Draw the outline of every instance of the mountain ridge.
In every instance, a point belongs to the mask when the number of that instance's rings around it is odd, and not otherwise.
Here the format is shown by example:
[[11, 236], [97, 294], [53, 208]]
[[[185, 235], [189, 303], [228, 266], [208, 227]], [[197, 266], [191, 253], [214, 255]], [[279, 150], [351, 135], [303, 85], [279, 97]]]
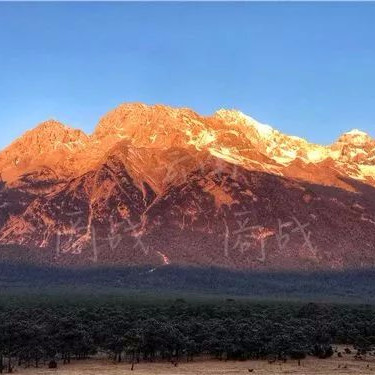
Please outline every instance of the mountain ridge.
[[[24, 248], [24, 257], [32, 256], [53, 264], [99, 263], [112, 264], [153, 264], [161, 266], [168, 264], [225, 266], [231, 268], [270, 269], [336, 269], [373, 266], [375, 211], [375, 140], [367, 134], [358, 130], [346, 132], [330, 145], [323, 146], [310, 143], [299, 137], [289, 136], [238, 111], [221, 109], [210, 116], [202, 116], [187, 108], [132, 103], [121, 105], [102, 117], [93, 133], [89, 135], [53, 120], [47, 121], [23, 135], [0, 153], [0, 174], [3, 178], [0, 193], [0, 246], [16, 245]], [[0, 251], [0, 255], [12, 258], [11, 254]]]
[[[302, 158], [306, 162], [318, 162], [329, 158], [347, 162], [362, 162], [359, 164], [373, 165], [375, 158], [375, 139], [366, 133], [356, 129], [343, 133], [332, 144], [325, 146], [311, 143], [304, 139], [296, 136], [283, 134], [269, 125], [263, 124], [237, 110], [220, 109], [211, 116], [201, 116], [187, 108], [178, 108], [160, 105], [147, 106], [141, 103], [124, 103], [102, 117], [92, 133], [88, 135], [80, 130], [69, 127], [55, 120], [47, 120], [24, 134], [0, 152], [0, 171], [3, 172], [5, 162], [3, 159], [19, 144], [28, 143], [28, 147], [33, 147], [32, 140], [38, 137], [42, 139], [35, 147], [39, 147], [39, 153], [46, 154], [50, 150], [42, 150], [41, 143], [45, 146], [51, 146], [55, 149], [63, 148], [75, 152], [84, 149], [95, 149], [95, 145], [100, 144], [106, 152], [117, 143], [123, 139], [128, 139], [136, 147], [168, 148], [174, 142], [185, 147], [192, 144], [199, 152], [202, 148], [215, 143], [215, 135], [219, 136], [218, 142], [219, 148], [212, 147], [210, 152], [220, 157], [230, 159], [230, 151], [225, 143], [231, 143], [228, 139], [221, 142], [219, 131], [224, 129], [225, 135], [229, 138], [236, 135], [236, 129], [240, 129], [243, 137], [248, 138], [248, 144], [255, 147], [264, 155], [270, 157], [275, 163], [287, 164], [298, 158]], [[176, 134], [167, 141], [165, 136], [162, 141], [158, 142], [162, 132], [172, 128]], [[179, 133], [173, 122], [184, 127]], [[17, 156], [11, 161], [17, 165], [20, 161]], [[148, 139], [144, 134], [140, 134], [139, 128], [148, 133]], [[161, 127], [158, 121], [168, 121]], [[151, 122], [157, 125], [152, 127], [148, 126]], [[366, 159], [364, 155], [371, 155]], [[287, 149], [282, 149], [283, 144]], [[17, 148], [16, 153], [21, 153]]]

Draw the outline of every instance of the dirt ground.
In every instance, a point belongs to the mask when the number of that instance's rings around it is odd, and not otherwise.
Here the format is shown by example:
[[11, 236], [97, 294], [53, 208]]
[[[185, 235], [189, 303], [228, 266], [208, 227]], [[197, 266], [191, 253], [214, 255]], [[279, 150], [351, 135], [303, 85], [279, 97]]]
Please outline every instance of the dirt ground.
[[295, 374], [302, 375], [319, 374], [330, 375], [353, 374], [375, 374], [375, 357], [368, 357], [362, 360], [356, 360], [351, 356], [345, 356], [338, 359], [336, 355], [329, 359], [324, 359], [308, 358], [302, 361], [299, 367], [297, 361], [289, 361], [286, 363], [279, 362], [271, 364], [266, 361], [248, 361], [244, 362], [204, 360], [187, 363], [181, 363], [176, 367], [169, 363], [141, 363], [135, 366], [134, 372], [130, 370], [130, 365], [126, 363], [117, 364], [101, 359], [95, 359], [84, 361], [74, 361], [68, 365], [63, 365], [59, 364], [59, 368], [55, 370], [49, 370], [44, 368], [38, 369], [17, 369], [17, 373], [28, 375], [122, 375], [130, 374], [147, 375], [183, 375], [187, 374], [196, 375], [218, 375], [229, 374], [233, 375], [246, 374]]

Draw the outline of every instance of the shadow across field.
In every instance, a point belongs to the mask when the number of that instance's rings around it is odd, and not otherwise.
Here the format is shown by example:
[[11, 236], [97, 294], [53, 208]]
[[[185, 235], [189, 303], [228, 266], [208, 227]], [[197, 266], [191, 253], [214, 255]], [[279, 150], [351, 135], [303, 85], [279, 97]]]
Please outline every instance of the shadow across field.
[[234, 271], [218, 268], [209, 268], [166, 266], [155, 268], [145, 266], [139, 267], [125, 267], [121, 268], [113, 267], [67, 268], [28, 265], [24, 264], [0, 263], [0, 286], [2, 292], [10, 293], [32, 289], [46, 291], [56, 289], [65, 289], [69, 292], [112, 293], [125, 293], [133, 291], [144, 291], [156, 295], [158, 291], [181, 294], [181, 292], [194, 294], [247, 297], [258, 299], [295, 300], [309, 301], [366, 303], [373, 304], [375, 300], [375, 270], [356, 270], [337, 272], [274, 272]]

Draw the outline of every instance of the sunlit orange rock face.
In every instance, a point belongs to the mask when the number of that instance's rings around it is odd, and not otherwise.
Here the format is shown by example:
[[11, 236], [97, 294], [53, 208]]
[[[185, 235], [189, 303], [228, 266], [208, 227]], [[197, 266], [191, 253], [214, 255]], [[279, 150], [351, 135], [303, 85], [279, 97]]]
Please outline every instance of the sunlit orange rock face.
[[163, 266], [168, 264], [216, 266], [259, 269], [337, 269], [373, 266], [375, 251], [375, 140], [357, 129], [346, 133], [330, 146], [312, 144], [301, 138], [286, 135], [235, 110], [220, 110], [211, 116], [202, 116], [189, 109], [136, 103], [121, 105], [101, 118], [94, 132], [89, 135], [53, 120], [44, 122], [18, 139], [0, 153], [0, 257], [6, 259], [54, 264], [146, 264]]
[[41, 124], [34, 129], [26, 133], [7, 148], [0, 153], [0, 170], [4, 179], [8, 181], [14, 180], [28, 172], [32, 172], [39, 168], [51, 168], [53, 172], [63, 175], [67, 174], [75, 162], [73, 157], [76, 152], [85, 148], [90, 138], [81, 131], [69, 128], [54, 120], [50, 120]]

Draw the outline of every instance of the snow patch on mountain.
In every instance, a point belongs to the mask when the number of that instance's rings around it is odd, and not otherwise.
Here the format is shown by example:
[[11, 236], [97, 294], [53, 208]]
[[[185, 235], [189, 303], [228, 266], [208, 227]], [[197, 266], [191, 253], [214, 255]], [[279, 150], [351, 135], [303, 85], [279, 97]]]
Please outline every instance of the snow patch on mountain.
[[232, 110], [220, 109], [214, 114], [225, 121], [229, 121], [231, 123], [241, 123], [247, 126], [255, 129], [258, 133], [260, 137], [267, 138], [271, 137], [275, 130], [269, 125], [261, 123], [249, 116], [237, 110]]

